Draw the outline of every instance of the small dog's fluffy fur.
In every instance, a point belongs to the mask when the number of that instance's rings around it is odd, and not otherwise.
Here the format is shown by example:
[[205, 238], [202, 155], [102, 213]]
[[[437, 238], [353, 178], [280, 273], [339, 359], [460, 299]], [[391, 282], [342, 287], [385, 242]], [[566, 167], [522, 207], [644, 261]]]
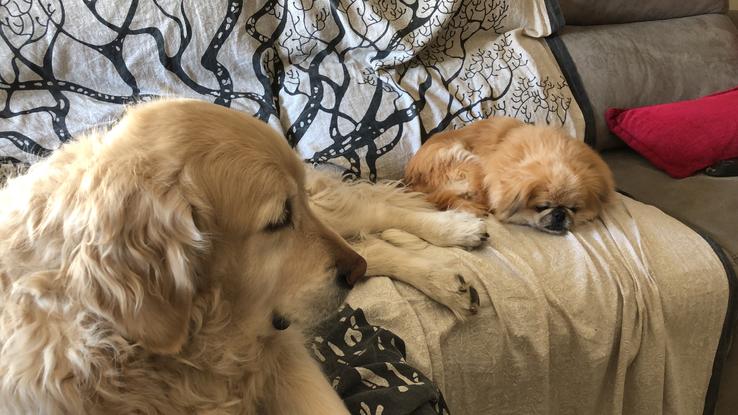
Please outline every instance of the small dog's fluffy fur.
[[406, 168], [405, 181], [412, 189], [426, 193], [429, 201], [444, 209], [455, 208], [481, 215], [490, 212], [501, 221], [532, 226], [546, 232], [558, 234], [567, 232], [571, 227], [595, 219], [613, 196], [614, 186], [611, 171], [599, 155], [585, 144], [569, 136], [561, 129], [545, 126], [529, 125], [513, 118], [497, 117], [476, 122], [460, 129], [443, 132], [431, 137], [412, 158]]
[[[428, 245], [476, 247], [486, 240], [484, 221], [464, 212], [437, 212], [420, 196], [394, 186], [344, 185], [336, 178], [305, 168], [283, 138], [265, 124], [246, 115], [208, 103], [191, 100], [165, 100], [134, 107], [111, 131], [81, 136], [0, 189], [0, 413], [5, 414], [222, 414], [347, 414], [347, 410], [308, 353], [301, 328], [311, 327], [339, 307], [351, 285], [364, 275], [390, 275], [410, 283], [461, 316], [475, 311], [479, 302], [448, 251]], [[354, 239], [354, 250], [339, 235]], [[364, 233], [384, 236], [357, 237]]]

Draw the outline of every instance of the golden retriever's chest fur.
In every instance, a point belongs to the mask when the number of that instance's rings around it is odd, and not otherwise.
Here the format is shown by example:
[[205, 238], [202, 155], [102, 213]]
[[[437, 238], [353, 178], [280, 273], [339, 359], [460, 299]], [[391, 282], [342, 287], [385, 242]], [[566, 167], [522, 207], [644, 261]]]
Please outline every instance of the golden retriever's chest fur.
[[[151, 355], [119, 335], [113, 327], [93, 315], [63, 301], [58, 293], [45, 289], [48, 281], [37, 281], [34, 287], [28, 282], [10, 287], [8, 276], [3, 273], [0, 300], [0, 345], [0, 397], [4, 413], [27, 413], [30, 408], [41, 408], [43, 414], [101, 413], [181, 414], [186, 413], [257, 414], [257, 406], [274, 380], [262, 374], [273, 373], [274, 362], [263, 351], [264, 344], [238, 340], [238, 331], [231, 326], [230, 308], [215, 291], [197, 304], [190, 343], [176, 356]], [[272, 338], [268, 345], [273, 351], [281, 347], [280, 340]]]

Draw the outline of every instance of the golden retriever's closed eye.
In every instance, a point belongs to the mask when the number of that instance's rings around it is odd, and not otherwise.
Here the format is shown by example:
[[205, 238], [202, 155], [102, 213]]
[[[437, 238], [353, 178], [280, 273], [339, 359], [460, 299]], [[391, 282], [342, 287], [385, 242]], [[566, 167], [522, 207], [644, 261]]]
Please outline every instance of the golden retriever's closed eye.
[[569, 136], [560, 129], [544, 126], [532, 126], [512, 118], [496, 117], [476, 122], [463, 128], [440, 133], [430, 138], [409, 162], [405, 174], [405, 180], [413, 189], [427, 193], [427, 199], [442, 208], [457, 208], [477, 214], [492, 213], [502, 221], [527, 225], [552, 233], [564, 233], [576, 224], [584, 223], [597, 217], [614, 193], [614, 185], [611, 172], [599, 155], [585, 144]]

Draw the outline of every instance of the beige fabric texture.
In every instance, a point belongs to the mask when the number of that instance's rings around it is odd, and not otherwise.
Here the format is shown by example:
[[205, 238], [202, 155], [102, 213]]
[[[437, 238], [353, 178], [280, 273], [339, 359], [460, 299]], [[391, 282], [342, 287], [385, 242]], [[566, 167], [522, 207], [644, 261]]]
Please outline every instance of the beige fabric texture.
[[464, 322], [455, 321], [451, 314], [410, 287], [382, 277], [372, 278], [354, 289], [348, 300], [351, 306], [363, 308], [370, 322], [395, 332], [406, 341], [409, 362], [438, 383], [453, 414], [701, 414], [727, 306], [728, 286], [724, 269], [712, 249], [698, 234], [655, 208], [620, 196], [603, 218], [564, 236], [547, 235], [527, 227], [501, 224], [492, 219], [487, 221], [492, 245], [474, 253], [453, 249], [463, 267], [474, 271], [481, 300], [480, 313]]
[[645, 203], [656, 205], [665, 212], [714, 239], [727, 253], [738, 266], [738, 191], [738, 177], [713, 177], [700, 173], [681, 179], [675, 180], [630, 149], [603, 152], [602, 156], [612, 170], [619, 189], [636, 199]]

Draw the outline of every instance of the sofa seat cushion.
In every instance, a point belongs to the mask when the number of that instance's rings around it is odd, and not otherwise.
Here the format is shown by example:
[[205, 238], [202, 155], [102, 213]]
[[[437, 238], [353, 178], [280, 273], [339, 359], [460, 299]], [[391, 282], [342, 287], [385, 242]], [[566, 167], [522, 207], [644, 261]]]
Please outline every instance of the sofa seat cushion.
[[[712, 177], [702, 174], [695, 175], [679, 180], [675, 180], [653, 166], [646, 160], [630, 149], [604, 152], [603, 156], [613, 172], [618, 188], [640, 201], [654, 205], [716, 241], [726, 252], [732, 261], [732, 267], [738, 271], [738, 199], [738, 177]], [[713, 401], [719, 415], [734, 414], [738, 404], [738, 396], [735, 392], [738, 388], [738, 347], [733, 339], [732, 346], [721, 350], [722, 368], [715, 373], [715, 378], [711, 381], [720, 386]], [[734, 314], [732, 318], [727, 321], [728, 331], [734, 333], [738, 330], [738, 322]], [[727, 340], [725, 346], [730, 346], [731, 342]]]

